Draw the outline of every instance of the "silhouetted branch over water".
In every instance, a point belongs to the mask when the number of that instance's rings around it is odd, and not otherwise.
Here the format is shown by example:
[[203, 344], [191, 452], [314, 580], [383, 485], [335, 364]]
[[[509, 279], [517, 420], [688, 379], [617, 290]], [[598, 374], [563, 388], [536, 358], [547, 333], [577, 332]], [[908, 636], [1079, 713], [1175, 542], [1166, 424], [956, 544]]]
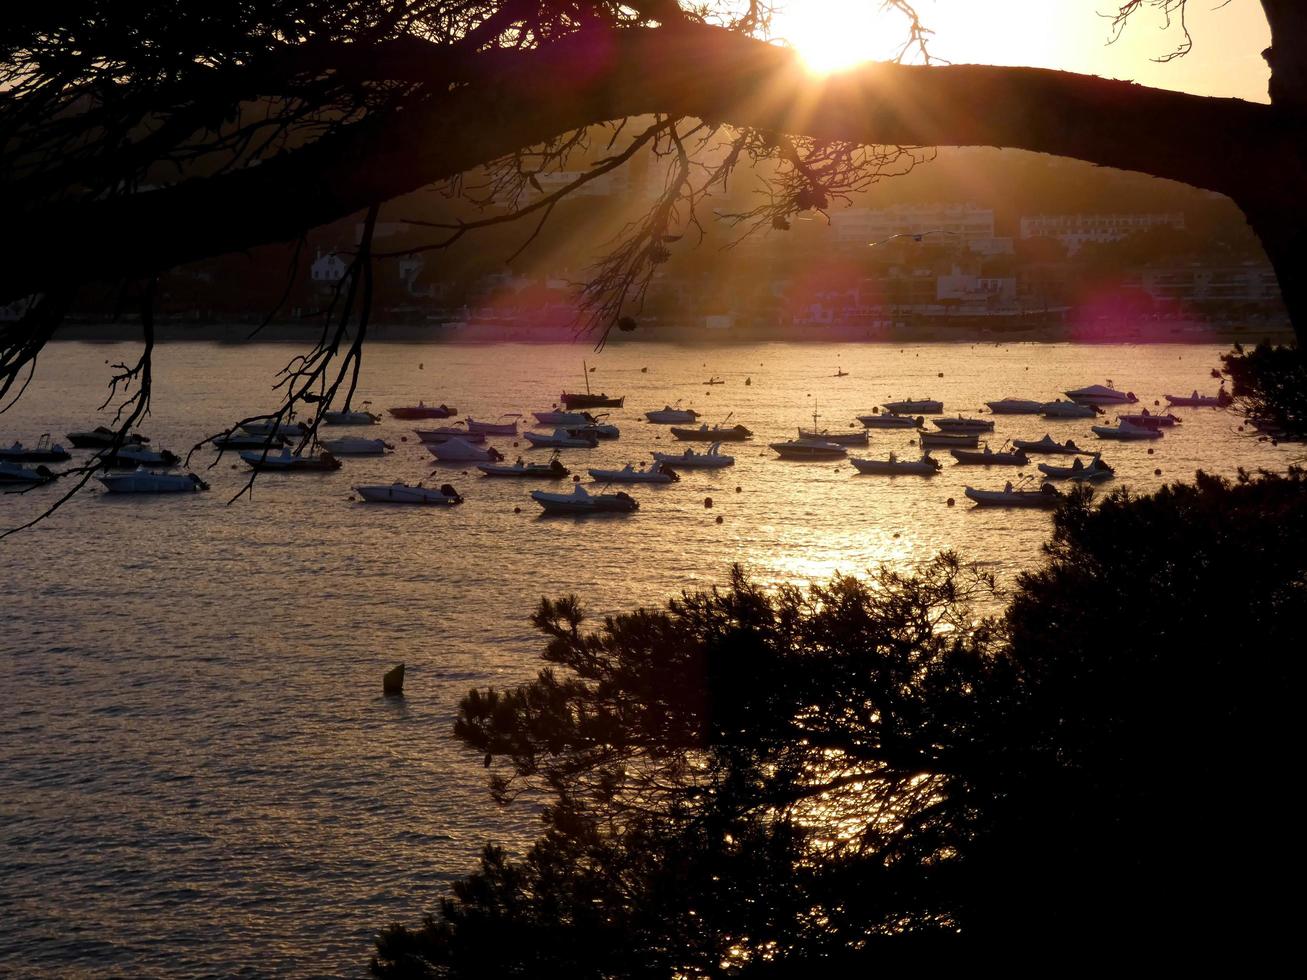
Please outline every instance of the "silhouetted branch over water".
[[591, 629], [576, 599], [543, 600], [532, 621], [547, 638], [540, 677], [515, 689], [472, 691], [462, 703], [454, 734], [495, 766], [490, 789], [505, 804], [524, 787], [549, 796], [540, 840], [519, 860], [493, 847], [419, 930], [393, 926], [381, 935], [372, 970], [381, 977], [799, 975], [810, 969], [868, 969], [928, 953], [937, 957], [987, 951], [1168, 950], [1172, 956], [1235, 950], [1269, 956], [1297, 913], [1279, 886], [1297, 880], [1297, 860], [1281, 820], [1298, 749], [1299, 636], [1307, 611], [1307, 473], [1225, 480], [1204, 475], [1141, 497], [1119, 489], [1095, 508], [1079, 496], [1059, 510], [1041, 569], [1021, 575], [1002, 615], [978, 617], [972, 603], [993, 598], [992, 583], [945, 554], [909, 577], [886, 572], [810, 588], [764, 589], [737, 569], [727, 589], [684, 594], [662, 608], [617, 615]]

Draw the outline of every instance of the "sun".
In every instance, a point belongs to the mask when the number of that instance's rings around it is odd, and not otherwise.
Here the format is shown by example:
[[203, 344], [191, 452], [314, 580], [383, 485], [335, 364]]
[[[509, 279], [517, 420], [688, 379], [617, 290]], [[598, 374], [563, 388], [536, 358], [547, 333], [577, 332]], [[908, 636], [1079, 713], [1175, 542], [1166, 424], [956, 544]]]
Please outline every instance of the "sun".
[[790, 3], [777, 11], [775, 25], [778, 33], [792, 45], [808, 69], [815, 74], [823, 75], [838, 72], [863, 62], [888, 58], [905, 33], [901, 15], [883, 10], [879, 0], [805, 0]]

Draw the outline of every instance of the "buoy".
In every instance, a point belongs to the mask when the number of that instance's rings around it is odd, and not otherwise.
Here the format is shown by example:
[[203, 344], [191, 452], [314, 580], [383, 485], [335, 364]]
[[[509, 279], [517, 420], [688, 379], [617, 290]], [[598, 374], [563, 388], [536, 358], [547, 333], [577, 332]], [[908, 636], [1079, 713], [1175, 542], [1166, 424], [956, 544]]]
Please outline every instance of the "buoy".
[[1154, 404], [1155, 407], [1160, 405], [1160, 403], [1157, 399], [1156, 401], [1155, 399]]
[[642, 367], [641, 369], [641, 373], [647, 373], [648, 369], [647, 367]]
[[385, 696], [402, 696], [405, 671], [405, 665], [401, 663], [383, 675], [383, 692]]
[[419, 370], [423, 370], [424, 366], [423, 362], [419, 362]]
[[572, 479], [574, 483], [580, 482], [580, 478], [581, 479], [579, 475], [573, 475]]
[[896, 531], [893, 535], [893, 538], [896, 539], [900, 538], [900, 533]]
[[1148, 452], [1149, 456], [1154, 454], [1154, 449], [1149, 447]]
[[735, 489], [736, 494], [737, 493], [742, 493], [742, 487], [738, 485]]
[[723, 517], [719, 514], [714, 521], [719, 525], [723, 523]]
[[407, 436], [401, 436], [400, 439], [401, 442], [407, 442]]
[[1159, 477], [1163, 474], [1160, 468], [1156, 468], [1154, 471], [1154, 475]]
[[943, 378], [944, 376], [943, 372], [939, 372], [937, 376], [940, 378]]
[[952, 507], [955, 506], [955, 498], [949, 497], [946, 502], [948, 507]]
[[521, 507], [519, 506], [515, 506], [514, 511], [515, 514], [521, 513]]
[[711, 497], [706, 497], [704, 500], [704, 508], [713, 508], [713, 501]]

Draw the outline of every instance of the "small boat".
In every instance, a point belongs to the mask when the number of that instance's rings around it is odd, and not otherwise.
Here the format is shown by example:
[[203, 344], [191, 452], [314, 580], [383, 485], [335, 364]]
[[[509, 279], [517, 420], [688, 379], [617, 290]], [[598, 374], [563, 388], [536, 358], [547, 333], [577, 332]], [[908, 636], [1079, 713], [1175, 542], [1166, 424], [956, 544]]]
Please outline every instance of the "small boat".
[[932, 424], [942, 431], [949, 432], [988, 432], [994, 430], [995, 425], [992, 420], [970, 418], [959, 416], [954, 418], [946, 418], [932, 419]]
[[[99, 448], [108, 447], [112, 445], [117, 435], [116, 431], [104, 426], [97, 426], [94, 430], [67, 433], [67, 437], [73, 448]], [[137, 433], [129, 433], [124, 439], [124, 444], [136, 444], [149, 443], [149, 439]]]
[[267, 445], [274, 447], [280, 447], [288, 441], [282, 436], [253, 435], [239, 432], [233, 432], [216, 436], [209, 440], [210, 444], [219, 449], [250, 449], [261, 448]]
[[772, 443], [768, 446], [783, 459], [792, 460], [821, 460], [842, 459], [847, 456], [847, 450], [845, 446], [819, 439], [798, 439], [784, 442]]
[[1167, 394], [1163, 396], [1171, 406], [1182, 407], [1225, 407], [1233, 403], [1233, 397], [1222, 387], [1215, 396], [1200, 395], [1195, 389], [1190, 396], [1174, 396]]
[[598, 483], [639, 483], [662, 484], [679, 482], [680, 477], [671, 467], [656, 461], [649, 469], [637, 469], [631, 464], [626, 464], [621, 470], [601, 469], [588, 469], [589, 475]]
[[645, 416], [649, 422], [657, 424], [667, 424], [692, 423], [698, 419], [699, 413], [691, 409], [680, 409], [665, 405], [665, 409], [646, 412]]
[[725, 381], [716, 376], [712, 376], [702, 384], [708, 386], [721, 385], [725, 384]]
[[887, 413], [885, 414], [873, 414], [856, 416], [866, 429], [910, 429], [919, 428], [924, 425], [924, 418]]
[[1040, 414], [1043, 409], [1044, 403], [1040, 401], [1010, 398], [986, 402], [987, 407], [995, 414]]
[[1115, 426], [1091, 426], [1092, 431], [1100, 438], [1118, 440], [1149, 440], [1162, 438], [1163, 434], [1160, 429], [1143, 426], [1134, 426], [1123, 422]]
[[475, 462], [495, 462], [502, 461], [503, 455], [492, 447], [485, 447], [476, 445], [464, 438], [455, 437], [438, 443], [426, 444], [428, 451], [439, 460], [446, 462], [468, 461]]
[[481, 444], [485, 442], [487, 436], [483, 433], [473, 432], [454, 426], [448, 426], [435, 429], [413, 430], [421, 442], [432, 444], [446, 442], [452, 439], [460, 439], [469, 443]]
[[558, 479], [570, 475], [570, 470], [564, 466], [556, 456], [548, 463], [526, 463], [520, 455], [513, 465], [491, 463], [479, 464], [477, 468], [487, 477]]
[[516, 437], [518, 433], [518, 421], [507, 423], [493, 423], [478, 421], [468, 416], [465, 421], [468, 432], [489, 435], [507, 436]]
[[1172, 427], [1181, 422], [1180, 418], [1170, 413], [1160, 414], [1152, 414], [1146, 409], [1140, 413], [1134, 414], [1117, 415], [1118, 421], [1125, 422], [1132, 425], [1156, 428]]
[[457, 409], [443, 404], [436, 406], [428, 406], [420, 400], [416, 406], [407, 406], [393, 407], [388, 409], [389, 414], [394, 418], [407, 420], [420, 419], [435, 419], [448, 418], [457, 414]]
[[1014, 447], [1027, 453], [1059, 455], [1096, 455], [1095, 452], [1081, 449], [1070, 439], [1060, 444], [1053, 440], [1047, 432], [1042, 439], [1034, 441], [1020, 440], [1013, 440]]
[[1053, 509], [1063, 500], [1063, 494], [1050, 484], [1044, 484], [1038, 489], [1015, 489], [1009, 481], [1001, 491], [991, 491], [981, 490], [968, 486], [964, 490], [965, 496], [981, 506], [1019, 507]]
[[849, 375], [849, 372], [844, 372], [841, 367], [837, 367], [837, 372], [832, 377], [845, 377]]
[[586, 393], [573, 393], [563, 392], [560, 396], [560, 401], [566, 408], [623, 407], [624, 403], [624, 397], [610, 397], [603, 393], [596, 394], [591, 392], [588, 377], [590, 370], [583, 360], [583, 377], [585, 381]]
[[865, 446], [869, 444], [869, 437], [866, 429], [857, 431], [833, 433], [827, 430], [817, 431], [799, 428], [798, 433], [800, 440], [816, 440], [848, 446]]
[[134, 469], [141, 466], [155, 468], [172, 468], [182, 461], [177, 455], [167, 450], [155, 450], [143, 445], [122, 446], [115, 452], [102, 456], [99, 461], [106, 467], [125, 469]]
[[241, 430], [247, 434], [257, 436], [265, 436], [272, 434], [288, 438], [301, 437], [309, 431], [309, 426], [301, 422], [281, 421], [280, 423], [270, 420], [247, 423], [240, 425]]
[[566, 432], [584, 438], [591, 435], [602, 440], [619, 438], [620, 431], [617, 425], [603, 423], [597, 423], [592, 425], [578, 426], [565, 426]]
[[450, 484], [443, 484], [439, 489], [427, 488], [420, 484], [412, 485], [397, 482], [390, 485], [358, 485], [353, 488], [365, 502], [428, 505], [457, 505], [465, 501]]
[[1039, 471], [1051, 479], [1070, 479], [1078, 481], [1095, 481], [1109, 478], [1114, 475], [1114, 469], [1095, 456], [1087, 466], [1077, 458], [1071, 466], [1059, 466], [1043, 463], [1038, 464]]
[[1094, 405], [1136, 403], [1138, 399], [1133, 392], [1122, 392], [1103, 385], [1093, 385], [1064, 392], [1067, 396], [1078, 403]]
[[908, 400], [886, 403], [881, 406], [891, 414], [900, 415], [925, 414], [939, 414], [943, 412], [943, 405], [941, 401], [929, 399], [918, 400], [910, 399]]
[[323, 448], [335, 455], [382, 455], [394, 450], [394, 446], [381, 439], [369, 439], [357, 437], [344, 437], [340, 438], [320, 440]]
[[107, 474], [97, 478], [105, 487], [107, 491], [115, 493], [167, 493], [208, 491], [210, 486], [193, 473], [179, 474], [156, 473], [141, 467], [129, 473], [115, 474]]
[[594, 424], [597, 420], [587, 412], [573, 412], [552, 410], [545, 412], [532, 412], [533, 415], [541, 425], [563, 426], [567, 425], [580, 426]]
[[686, 468], [694, 468], [709, 469], [722, 468], [734, 465], [735, 461], [734, 457], [720, 453], [720, 443], [714, 443], [706, 453], [696, 453], [693, 448], [688, 448], [681, 454], [671, 454], [656, 452], [652, 453], [654, 460], [661, 463], [669, 464], [677, 469]]
[[625, 493], [620, 491], [612, 494], [591, 494], [582, 484], [575, 484], [572, 494], [560, 494], [541, 491], [532, 491], [529, 496], [541, 506], [546, 514], [586, 514], [604, 512], [628, 513], [637, 510], [640, 504]]
[[524, 437], [534, 448], [595, 448], [598, 443], [598, 437], [592, 433], [572, 434], [579, 430], [570, 430], [559, 428], [548, 434], [543, 434], [532, 432], [524, 432]]
[[1019, 449], [1010, 452], [1004, 451], [995, 452], [986, 445], [983, 451], [954, 449], [950, 451], [952, 455], [959, 465], [1008, 465], [1025, 466], [1029, 464], [1029, 459], [1024, 452]]
[[1102, 410], [1092, 404], [1084, 404], [1072, 401], [1055, 400], [1043, 404], [1040, 414], [1047, 419], [1067, 419], [1090, 418], [1103, 414]]
[[327, 411], [323, 413], [323, 424], [334, 426], [370, 425], [380, 424], [381, 416], [364, 410], [342, 410], [340, 411]]
[[689, 428], [672, 427], [670, 431], [676, 439], [683, 441], [717, 442], [730, 441], [745, 441], [753, 437], [753, 432], [740, 424], [727, 428], [718, 425], [710, 427], [705, 424], [693, 429]]
[[891, 452], [886, 460], [858, 458], [850, 457], [850, 461], [860, 473], [874, 475], [911, 475], [934, 476], [943, 466], [926, 451], [918, 460], [900, 460], [895, 453]]
[[977, 448], [979, 444], [979, 434], [974, 432], [969, 433], [965, 432], [952, 433], [946, 432], [930, 432], [922, 431], [918, 438], [919, 445], [924, 449], [933, 448]]
[[27, 484], [32, 485], [45, 483], [55, 478], [55, 474], [42, 464], [30, 468], [16, 462], [8, 461], [0, 461], [0, 484]]
[[51, 443], [50, 434], [43, 434], [39, 439], [35, 447], [27, 447], [17, 440], [9, 447], [0, 449], [0, 460], [5, 460], [17, 462], [61, 462], [69, 460], [72, 456], [62, 446]]
[[338, 469], [342, 466], [341, 461], [328, 452], [304, 454], [292, 452], [289, 448], [284, 447], [278, 452], [245, 451], [240, 453], [240, 458], [257, 471], [267, 470], [288, 472], [295, 471], [328, 471]]

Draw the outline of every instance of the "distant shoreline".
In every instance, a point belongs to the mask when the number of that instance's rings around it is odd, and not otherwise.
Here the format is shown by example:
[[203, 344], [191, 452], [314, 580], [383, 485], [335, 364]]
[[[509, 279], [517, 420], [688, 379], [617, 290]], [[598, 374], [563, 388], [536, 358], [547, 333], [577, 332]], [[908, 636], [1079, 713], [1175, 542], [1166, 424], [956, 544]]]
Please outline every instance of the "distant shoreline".
[[[810, 329], [741, 327], [717, 330], [694, 327], [642, 326], [632, 333], [609, 332], [608, 343], [649, 342], [712, 346], [774, 342], [815, 343], [1082, 343], [1086, 344], [1141, 343], [1235, 343], [1254, 344], [1263, 339], [1279, 342], [1294, 340], [1288, 322], [1252, 323], [1246, 325], [1214, 324], [1197, 321], [1158, 321], [1138, 323], [1047, 324], [1035, 327], [984, 327], [971, 324], [902, 324], [896, 327], [871, 329], [859, 326], [833, 326]], [[369, 325], [368, 342], [387, 343], [482, 344], [508, 343], [543, 344], [594, 342], [594, 335], [565, 328], [535, 328], [494, 325], [456, 325], [394, 323]], [[317, 325], [272, 323], [252, 335], [256, 324], [163, 323], [155, 325], [157, 343], [183, 342], [312, 344], [322, 332]], [[125, 323], [69, 323], [58, 329], [54, 342], [120, 343], [140, 340], [139, 326]]]

